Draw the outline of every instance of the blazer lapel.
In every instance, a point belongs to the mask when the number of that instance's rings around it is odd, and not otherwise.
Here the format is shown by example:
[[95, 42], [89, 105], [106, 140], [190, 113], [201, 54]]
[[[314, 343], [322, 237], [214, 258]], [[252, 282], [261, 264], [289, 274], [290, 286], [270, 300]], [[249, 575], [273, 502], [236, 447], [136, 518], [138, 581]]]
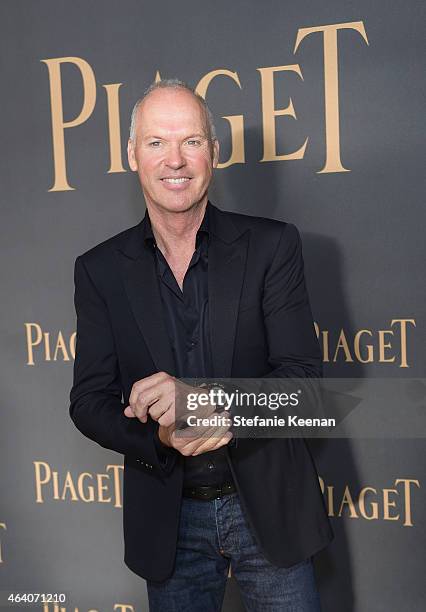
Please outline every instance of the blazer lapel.
[[164, 371], [172, 375], [176, 372], [173, 355], [163, 315], [161, 297], [156, 272], [156, 268], [152, 253], [146, 248], [143, 241], [144, 231], [144, 220], [134, 228], [134, 233], [118, 251], [117, 253], [125, 288], [133, 314], [150, 352], [155, 365], [158, 371]]
[[209, 221], [212, 235], [209, 247], [208, 264], [209, 310], [209, 318], [214, 376], [218, 378], [231, 378], [231, 372], [239, 305], [243, 283], [246, 263], [249, 238], [249, 232], [242, 233], [234, 224], [230, 215], [221, 211], [209, 203], [210, 209]]

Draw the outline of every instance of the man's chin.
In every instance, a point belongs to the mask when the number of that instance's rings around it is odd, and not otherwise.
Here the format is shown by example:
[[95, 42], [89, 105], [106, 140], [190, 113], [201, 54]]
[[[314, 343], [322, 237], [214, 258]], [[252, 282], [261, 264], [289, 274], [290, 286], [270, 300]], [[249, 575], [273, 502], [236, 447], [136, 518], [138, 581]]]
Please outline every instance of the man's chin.
[[183, 213], [188, 211], [198, 206], [206, 201], [206, 195], [201, 199], [188, 196], [189, 194], [184, 197], [182, 193], [182, 195], [177, 195], [174, 197], [160, 198], [155, 201], [147, 200], [152, 206], [163, 211], [178, 213]]

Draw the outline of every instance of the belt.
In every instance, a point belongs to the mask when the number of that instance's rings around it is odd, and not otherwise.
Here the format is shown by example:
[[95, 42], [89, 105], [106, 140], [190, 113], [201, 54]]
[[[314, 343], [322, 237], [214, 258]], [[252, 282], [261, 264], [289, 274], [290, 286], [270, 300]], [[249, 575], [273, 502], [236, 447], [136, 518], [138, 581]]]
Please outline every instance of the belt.
[[219, 499], [226, 495], [236, 492], [236, 486], [232, 483], [227, 483], [222, 485], [216, 486], [202, 486], [183, 488], [183, 497], [206, 501], [210, 501], [214, 499]]

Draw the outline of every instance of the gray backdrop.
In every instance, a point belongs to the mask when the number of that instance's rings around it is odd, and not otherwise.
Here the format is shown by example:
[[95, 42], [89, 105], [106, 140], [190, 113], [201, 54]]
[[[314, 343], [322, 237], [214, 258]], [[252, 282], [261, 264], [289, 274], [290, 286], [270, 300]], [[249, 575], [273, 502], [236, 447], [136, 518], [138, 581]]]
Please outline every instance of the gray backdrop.
[[[425, 325], [423, 162], [421, 143], [424, 91], [420, 58], [424, 48], [424, 2], [281, 1], [186, 2], [13, 0], [0, 3], [1, 24], [2, 250], [2, 421], [1, 436], [0, 575], [3, 597], [11, 592], [67, 593], [66, 610], [147, 611], [145, 583], [124, 566], [120, 500], [122, 456], [96, 446], [76, 431], [68, 415], [68, 393], [71, 386], [75, 321], [73, 302], [73, 264], [77, 254], [141, 220], [145, 209], [136, 175], [129, 172], [125, 154], [129, 114], [135, 101], [159, 72], [163, 78], [178, 77], [195, 86], [211, 71], [224, 71], [211, 80], [206, 97], [215, 115], [224, 165], [233, 151], [236, 162], [217, 171], [210, 199], [221, 208], [295, 222], [302, 233], [307, 280], [328, 377], [424, 377]], [[336, 537], [332, 545], [316, 559], [323, 606], [326, 612], [417, 611], [425, 608], [424, 573], [424, 440], [317, 440], [312, 444]], [[241, 610], [237, 587], [230, 579], [224, 610]], [[299, 159], [272, 159], [273, 154], [291, 157], [309, 139]], [[287, 107], [291, 98], [296, 117], [272, 112]], [[419, 394], [417, 409], [424, 412], [424, 392]], [[59, 606], [45, 605], [45, 612], [59, 612]]]

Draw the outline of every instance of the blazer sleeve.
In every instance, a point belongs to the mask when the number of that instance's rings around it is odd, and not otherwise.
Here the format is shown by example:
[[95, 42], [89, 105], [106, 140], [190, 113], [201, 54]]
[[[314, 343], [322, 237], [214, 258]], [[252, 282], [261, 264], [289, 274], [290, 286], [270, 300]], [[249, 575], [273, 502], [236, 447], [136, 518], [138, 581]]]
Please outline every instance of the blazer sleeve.
[[269, 351], [268, 361], [272, 369], [266, 376], [276, 378], [284, 377], [297, 378], [320, 378], [322, 374], [322, 364], [320, 348], [315, 332], [309, 300], [305, 282], [301, 240], [297, 228], [292, 224], [286, 224], [283, 229], [271, 264], [265, 276], [263, 299], [264, 320]]
[[89, 275], [83, 260], [79, 256], [75, 263], [74, 277], [75, 287], [74, 300], [77, 318], [77, 334], [73, 384], [70, 394], [70, 417], [81, 433], [103, 447], [131, 457], [147, 470], [169, 471], [173, 465], [172, 457], [166, 462], [159, 459], [154, 440], [159, 425], [150, 419], [145, 425], [136, 418], [129, 418], [124, 415], [124, 405], [122, 401], [122, 388], [118, 360], [107, 307]]

